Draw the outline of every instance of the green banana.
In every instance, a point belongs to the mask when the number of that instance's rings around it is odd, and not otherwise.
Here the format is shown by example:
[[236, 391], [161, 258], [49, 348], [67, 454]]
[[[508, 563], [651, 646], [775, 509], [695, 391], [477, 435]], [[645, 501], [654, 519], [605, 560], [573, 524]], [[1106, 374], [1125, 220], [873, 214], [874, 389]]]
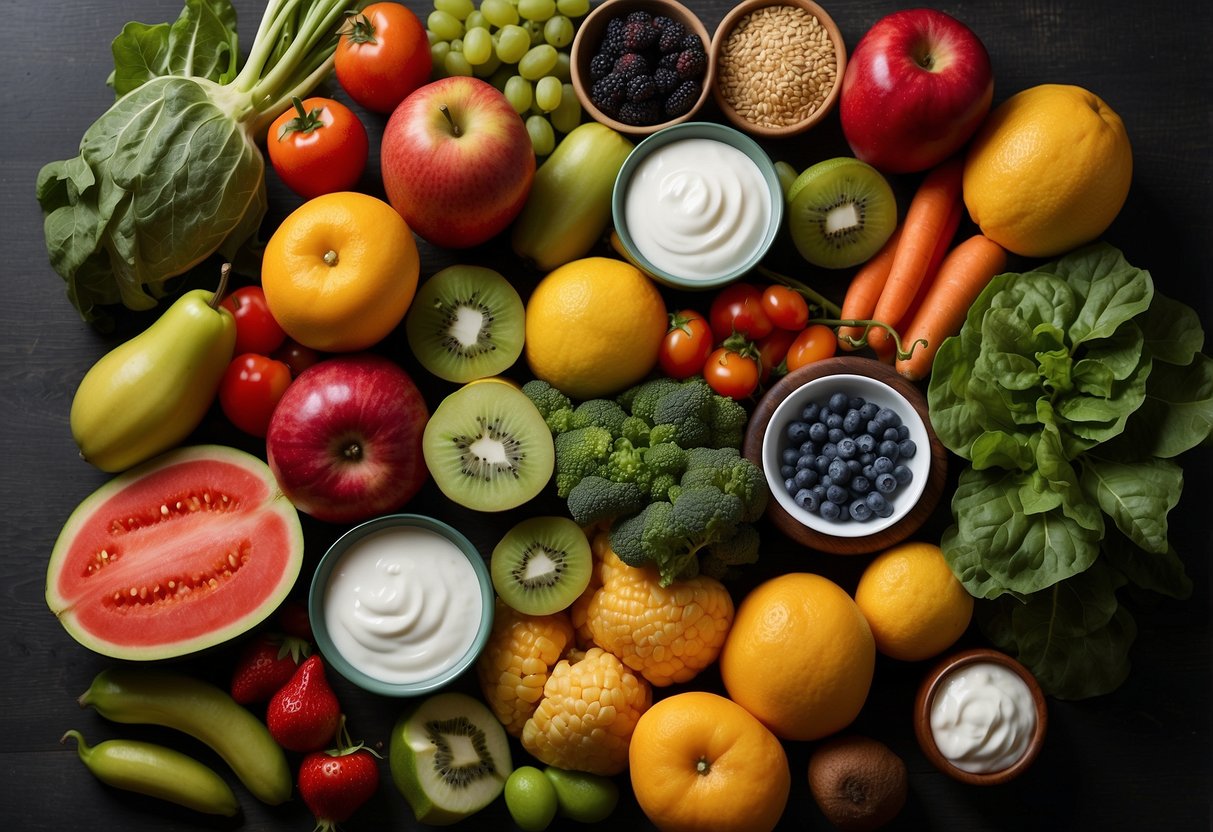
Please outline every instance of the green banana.
[[511, 241], [514, 252], [544, 272], [586, 255], [603, 234], [611, 215], [612, 192], [617, 174], [633, 147], [632, 142], [614, 130], [596, 122], [586, 122], [570, 131], [536, 172], [526, 204], [512, 228]]
[[189, 291], [170, 306], [149, 328], [105, 354], [84, 376], [74, 396], [70, 414], [70, 429], [84, 460], [109, 473], [123, 471], [179, 444], [199, 425], [213, 401], [224, 374], [233, 356], [236, 334], [235, 318], [219, 305], [229, 270], [225, 265], [219, 289], [214, 293], [204, 290]]

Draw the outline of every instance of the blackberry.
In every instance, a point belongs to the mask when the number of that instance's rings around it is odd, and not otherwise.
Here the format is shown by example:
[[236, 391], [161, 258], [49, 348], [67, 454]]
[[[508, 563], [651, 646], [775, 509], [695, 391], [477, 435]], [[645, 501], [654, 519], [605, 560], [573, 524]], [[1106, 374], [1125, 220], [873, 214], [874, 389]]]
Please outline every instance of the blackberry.
[[677, 75], [673, 70], [659, 66], [654, 72], [652, 76], [657, 86], [659, 93], [663, 95], [667, 95], [675, 90], [681, 82]]
[[681, 83], [666, 99], [664, 106], [665, 115], [669, 118], [676, 118], [689, 112], [700, 96], [701, 86], [698, 81], [689, 80]]
[[662, 120], [661, 104], [655, 98], [641, 102], [625, 101], [619, 108], [617, 116], [618, 120], [626, 124], [637, 126], [643, 126], [655, 124]]
[[627, 97], [628, 101], [639, 103], [654, 98], [657, 94], [658, 90], [656, 82], [652, 76], [648, 75], [638, 75], [631, 78], [628, 83], [627, 92]]
[[673, 72], [677, 70], [676, 69], [681, 52], [673, 52], [662, 55], [659, 59], [658, 66], [661, 68], [667, 69]]
[[605, 54], [616, 57], [624, 53], [625, 49], [623, 44], [624, 34], [624, 22], [617, 17], [609, 21], [604, 31], [603, 39], [599, 48], [599, 54]]
[[596, 81], [604, 77], [610, 73], [615, 63], [613, 56], [604, 52], [600, 52], [591, 59], [590, 66], [590, 75], [592, 80]]
[[615, 114], [626, 99], [627, 79], [619, 75], [611, 73], [598, 80], [592, 85], [589, 97], [596, 107], [608, 114]]
[[678, 53], [674, 69], [680, 79], [691, 80], [701, 78], [705, 72], [707, 63], [706, 55], [701, 46], [697, 50], [685, 49]]
[[666, 20], [664, 24], [659, 27], [659, 33], [656, 44], [659, 50], [663, 53], [678, 51], [687, 34], [685, 27], [677, 21], [667, 18], [657, 18], [654, 20]]
[[686, 33], [684, 36], [680, 45], [682, 50], [688, 50], [704, 52], [705, 50], [703, 43], [699, 36], [693, 33]]
[[622, 40], [624, 48], [629, 51], [639, 52], [648, 49], [656, 42], [659, 32], [649, 22], [637, 22], [629, 20], [624, 26]]
[[630, 12], [624, 19], [624, 23], [633, 23], [648, 26], [653, 25], [653, 16], [648, 12], [641, 10]]
[[647, 60], [641, 54], [633, 52], [626, 52], [616, 60], [612, 73], [628, 79], [638, 76], [651, 74]]

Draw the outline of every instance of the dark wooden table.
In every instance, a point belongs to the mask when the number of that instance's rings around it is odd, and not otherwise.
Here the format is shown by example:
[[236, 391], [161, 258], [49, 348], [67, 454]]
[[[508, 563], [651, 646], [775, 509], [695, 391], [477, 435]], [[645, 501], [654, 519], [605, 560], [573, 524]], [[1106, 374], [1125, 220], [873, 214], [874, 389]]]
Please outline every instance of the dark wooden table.
[[[51, 2], [9, 13], [0, 39], [5, 127], [0, 133], [0, 212], [4, 239], [0, 377], [4, 403], [3, 428], [0, 623], [0, 819], [12, 830], [310, 829], [311, 817], [298, 800], [270, 810], [237, 787], [244, 814], [234, 821], [215, 821], [101, 786], [57, 739], [72, 726], [94, 741], [119, 736], [150, 738], [175, 745], [226, 771], [206, 749], [166, 732], [112, 725], [74, 703], [96, 672], [114, 662], [77, 646], [58, 625], [43, 601], [46, 559], [71, 508], [107, 478], [78, 459], [68, 429], [69, 405], [79, 378], [119, 337], [99, 335], [79, 320], [47, 260], [33, 185], [42, 163], [75, 155], [80, 135], [112, 100], [104, 81], [111, 66], [109, 42], [127, 19], [152, 23], [176, 19], [178, 0]], [[1211, 455], [1207, 449], [1186, 457], [1187, 489], [1172, 517], [1171, 541], [1184, 557], [1197, 589], [1191, 600], [1134, 607], [1139, 629], [1131, 678], [1115, 694], [1079, 702], [1051, 701], [1049, 741], [1034, 768], [1013, 784], [984, 790], [958, 785], [932, 769], [915, 745], [909, 716], [913, 693], [925, 667], [880, 661], [871, 697], [854, 728], [888, 742], [908, 763], [912, 796], [896, 827], [908, 829], [1208, 829], [1210, 825], [1210, 554], [1213, 550]], [[1208, 5], [1165, 1], [1135, 6], [1086, 0], [959, 0], [944, 8], [972, 25], [990, 48], [996, 76], [996, 101], [1043, 81], [1079, 84], [1099, 93], [1124, 117], [1135, 149], [1134, 181], [1128, 204], [1105, 237], [1152, 274], [1159, 288], [1198, 309], [1206, 327], [1213, 326], [1209, 231], [1213, 226], [1208, 38], [1213, 22]], [[763, 562], [737, 589], [789, 568], [823, 572], [852, 589], [862, 561], [803, 552], [766, 527]], [[337, 687], [354, 731], [372, 743], [385, 743], [402, 703], [360, 693], [338, 679]], [[486, 554], [511, 518], [484, 518], [456, 509], [429, 485], [410, 507], [463, 527]], [[801, 166], [845, 151], [836, 115], [806, 137], [767, 145], [772, 155]], [[383, 766], [382, 789], [347, 830], [411, 829], [417, 826]], [[787, 744], [795, 784], [782, 829], [826, 828], [804, 784], [810, 744]], [[855, 0], [827, 4], [851, 47], [878, 17], [905, 3]], [[187, 671], [223, 683], [234, 655], [230, 646], [178, 664]], [[212, 413], [195, 438], [259, 450]], [[309, 570], [342, 529], [306, 521]], [[462, 825], [469, 829], [511, 829], [501, 801]], [[628, 796], [606, 828], [649, 828]], [[242, 46], [247, 49], [263, 4], [239, 0]], [[728, 0], [692, 0], [710, 31], [728, 9]], [[808, 273], [784, 250], [775, 266], [797, 270], [837, 296], [842, 283]], [[297, 202], [272, 181], [270, 224]], [[425, 250], [423, 274], [455, 261], [452, 254]], [[119, 331], [130, 335], [152, 318], [123, 318]], [[431, 407], [450, 388], [425, 381]], [[378, 166], [373, 160], [363, 185], [378, 193]], [[383, 118], [367, 118], [375, 152]], [[492, 263], [492, 249], [460, 256]], [[924, 532], [939, 533], [948, 518], [938, 515]], [[548, 499], [537, 510], [558, 512], [560, 504]], [[424, 375], [406, 355], [399, 358], [421, 379]], [[410, 0], [423, 17], [429, 7]], [[719, 686], [710, 672], [702, 683]]]

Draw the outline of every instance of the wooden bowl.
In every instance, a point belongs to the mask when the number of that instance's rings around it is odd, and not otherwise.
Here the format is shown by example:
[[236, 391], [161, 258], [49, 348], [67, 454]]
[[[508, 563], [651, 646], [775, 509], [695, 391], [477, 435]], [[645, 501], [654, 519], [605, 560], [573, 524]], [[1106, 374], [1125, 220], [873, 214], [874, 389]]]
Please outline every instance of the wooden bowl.
[[[866, 554], [885, 549], [904, 540], [916, 531], [932, 513], [945, 488], [947, 472], [946, 450], [931, 427], [925, 400], [919, 389], [898, 374], [888, 365], [873, 359], [847, 356], [825, 359], [793, 371], [775, 384], [760, 400], [750, 420], [743, 448], [744, 456], [767, 471], [773, 494], [766, 514], [782, 532], [795, 541], [815, 550], [842, 555]], [[920, 423], [926, 447], [921, 443], [912, 463], [920, 469], [915, 476], [920, 490], [914, 503], [898, 505], [894, 496], [895, 516], [881, 528], [852, 521], [838, 522], [814, 520], [776, 491], [783, 488], [778, 476], [764, 461], [764, 445], [777, 410], [782, 403], [810, 383], [831, 376], [847, 377], [862, 376], [879, 383], [908, 406], [909, 410], [901, 415]], [[782, 424], [772, 429], [782, 431]]]
[[[997, 785], [1013, 779], [1023, 773], [1034, 761], [1043, 747], [1048, 721], [1047, 705], [1043, 692], [1033, 674], [1019, 662], [1002, 652], [985, 648], [975, 648], [951, 655], [936, 664], [924, 679], [917, 693], [914, 711], [914, 723], [916, 736], [924, 753], [936, 768], [959, 781], [971, 785]], [[943, 754], [937, 745], [931, 723], [931, 713], [935, 698], [953, 672], [980, 663], [993, 663], [1009, 670], [1018, 676], [1026, 685], [1035, 709], [1035, 724], [1028, 738], [1024, 752], [1009, 766], [991, 772], [974, 772], [958, 767]]]
[[[691, 120], [699, 111], [711, 95], [713, 72], [709, 33], [700, 19], [688, 8], [675, 0], [606, 0], [585, 17], [579, 26], [573, 42], [570, 56], [571, 83], [584, 110], [595, 120], [623, 134], [634, 136], [645, 136], [669, 126]], [[625, 124], [602, 112], [592, 101], [589, 94], [591, 88], [590, 63], [600, 44], [607, 25], [613, 18], [625, 16], [634, 11], [645, 11], [654, 16], [664, 15], [681, 23], [688, 31], [697, 35], [703, 42], [708, 62], [702, 82], [701, 94], [689, 111], [681, 116], [652, 125], [642, 126]]]
[[[743, 0], [722, 19], [713, 36], [711, 46], [711, 64], [714, 71], [712, 89], [713, 97], [725, 117], [734, 125], [749, 134], [763, 138], [780, 138], [801, 134], [821, 122], [837, 104], [847, 60], [846, 46], [839, 27], [823, 9], [811, 0]], [[743, 99], [729, 95], [725, 79], [732, 62], [724, 47], [740, 22], [754, 11], [773, 6], [784, 6], [802, 9], [815, 17], [833, 45], [834, 55], [834, 75], [828, 91], [815, 109], [803, 118], [791, 123], [774, 125], [760, 122], [740, 110], [750, 103], [759, 104], [762, 98], [775, 103], [788, 100], [787, 92], [776, 91], [773, 80], [768, 79], [764, 84], [766, 95], [759, 95], [763, 90], [752, 90], [756, 94]], [[805, 83], [806, 73], [798, 71], [790, 74], [786, 79], [789, 84]], [[738, 60], [738, 65], [755, 63], [760, 57], [748, 56], [744, 61]]]

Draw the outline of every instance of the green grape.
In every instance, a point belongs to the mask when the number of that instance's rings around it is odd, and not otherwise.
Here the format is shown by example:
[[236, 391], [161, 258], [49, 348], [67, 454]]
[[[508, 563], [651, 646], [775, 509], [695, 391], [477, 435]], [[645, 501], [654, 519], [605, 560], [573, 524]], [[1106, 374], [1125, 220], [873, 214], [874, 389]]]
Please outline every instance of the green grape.
[[563, 15], [554, 15], [547, 20], [544, 26], [544, 37], [547, 43], [559, 49], [568, 46], [572, 42], [574, 35], [574, 28], [570, 19]]
[[532, 115], [526, 119], [525, 126], [530, 137], [535, 155], [542, 157], [551, 153], [555, 147], [555, 136], [551, 123], [542, 115]]
[[535, 84], [535, 102], [542, 111], [546, 113], [555, 110], [561, 103], [563, 91], [561, 81], [553, 76], [544, 76]]
[[582, 109], [573, 87], [570, 83], [563, 83], [562, 88], [562, 93], [559, 106], [549, 113], [549, 118], [553, 127], [562, 134], [567, 134], [579, 125], [582, 117]]
[[444, 40], [431, 30], [426, 29], [426, 33], [427, 39], [429, 46], [433, 47], [435, 44], [443, 41]]
[[444, 66], [445, 57], [451, 50], [450, 42], [446, 41], [439, 41], [431, 46], [430, 49], [433, 67], [438, 68]]
[[520, 75], [528, 80], [535, 81], [551, 72], [557, 61], [557, 50], [549, 44], [541, 44], [530, 49], [518, 62], [518, 70]]
[[463, 52], [470, 65], [476, 66], [486, 63], [493, 55], [493, 45], [491, 36], [488, 30], [483, 28], [472, 28], [467, 31], [463, 39]]
[[508, 79], [504, 87], [503, 93], [514, 109], [520, 114], [526, 113], [531, 107], [533, 100], [533, 87], [530, 81], [518, 75], [514, 75]]
[[473, 0], [433, 0], [433, 5], [436, 10], [440, 10], [452, 15], [452, 16], [461, 21], [465, 20], [474, 10], [474, 5]]
[[503, 64], [495, 54], [491, 54], [489, 59], [483, 63], [473, 67], [474, 75], [479, 78], [486, 79], [494, 75]]
[[523, 18], [531, 21], [544, 22], [556, 12], [556, 5], [555, 0], [518, 0], [518, 11]]
[[556, 0], [556, 4], [558, 12], [571, 18], [581, 17], [589, 11], [590, 5], [590, 0]]
[[531, 46], [535, 46], [544, 42], [543, 37], [543, 22], [528, 19], [523, 21], [523, 27], [527, 32]]
[[469, 76], [473, 75], [473, 67], [462, 52], [453, 49], [445, 55], [444, 64], [444, 68], [447, 74], [451, 76]]
[[480, 11], [493, 26], [500, 27], [517, 23], [519, 19], [518, 10], [509, 0], [482, 0]]
[[556, 77], [562, 82], [571, 82], [571, 58], [569, 53], [564, 50], [559, 50], [557, 56], [557, 61], [550, 74]]
[[435, 10], [427, 17], [426, 26], [442, 39], [448, 41], [460, 38], [463, 33], [463, 25], [460, 20], [448, 12], [441, 10]]
[[501, 28], [498, 34], [497, 47], [497, 55], [505, 64], [516, 64], [525, 55], [530, 47], [530, 37], [526, 30], [520, 26], [514, 24], [510, 24]]
[[465, 29], [468, 30], [475, 28], [485, 29], [486, 31], [491, 29], [491, 25], [481, 11], [477, 10], [468, 15], [464, 22]]

